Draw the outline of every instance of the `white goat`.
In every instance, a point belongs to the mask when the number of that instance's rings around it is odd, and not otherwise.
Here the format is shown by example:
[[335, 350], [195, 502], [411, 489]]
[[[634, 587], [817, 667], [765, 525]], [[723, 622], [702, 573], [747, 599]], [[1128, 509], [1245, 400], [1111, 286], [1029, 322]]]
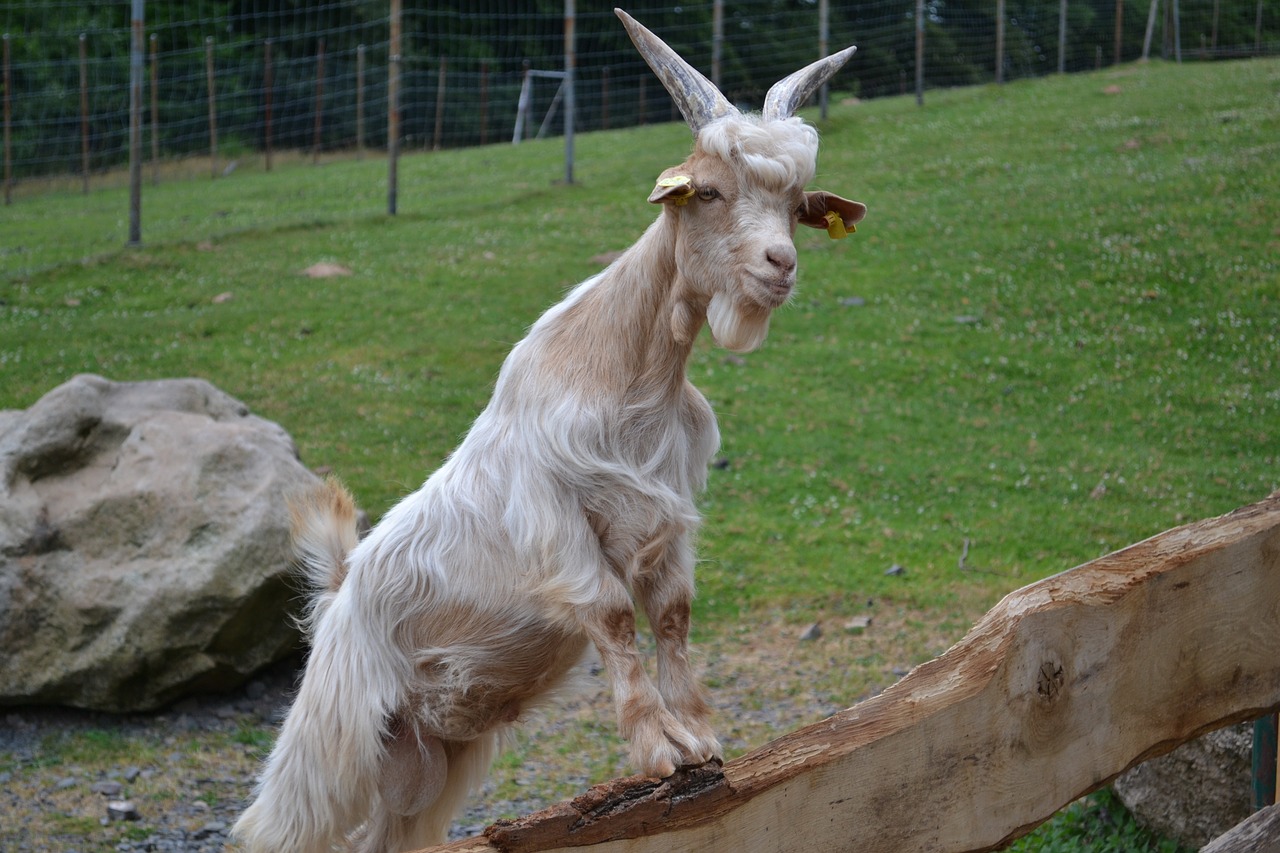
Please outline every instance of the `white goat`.
[[[796, 278], [794, 231], [798, 222], [841, 235], [865, 214], [864, 206], [824, 192], [804, 192], [816, 171], [817, 133], [791, 113], [847, 60], [852, 48], [816, 63], [773, 86], [760, 117], [741, 114], [705, 79], [645, 28], [618, 11], [635, 44], [668, 88], [697, 137], [694, 152], [684, 163], [663, 173], [648, 201], [664, 205], [658, 220], [610, 268], [581, 284], [536, 323], [502, 366], [491, 401], [450, 459], [357, 544], [352, 498], [334, 484], [294, 508], [299, 553], [320, 588], [307, 621], [313, 648], [299, 692], [261, 777], [255, 801], [236, 824], [234, 833], [252, 853], [320, 853], [345, 843], [360, 851], [393, 851], [440, 842], [465, 797], [479, 784], [511, 723], [559, 688], [593, 642], [611, 678], [620, 730], [640, 771], [661, 777], [721, 755], [706, 697], [689, 662], [688, 638], [694, 557], [691, 540], [700, 519], [693, 503], [719, 439], [712, 408], [686, 378], [686, 361], [704, 321], [721, 347], [747, 352], [763, 342], [772, 311], [789, 299]], [[649, 619], [657, 645], [657, 685], [647, 677], [635, 642], [634, 595]]]

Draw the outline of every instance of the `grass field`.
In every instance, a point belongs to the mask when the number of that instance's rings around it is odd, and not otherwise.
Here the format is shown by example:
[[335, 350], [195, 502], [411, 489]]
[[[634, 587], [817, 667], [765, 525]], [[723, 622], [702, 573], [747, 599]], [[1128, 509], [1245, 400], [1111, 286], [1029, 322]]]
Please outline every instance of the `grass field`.
[[[800, 290], [759, 353], [734, 358], [700, 340], [689, 370], [720, 415], [723, 449], [705, 498], [696, 630], [705, 641], [732, 635], [740, 624], [836, 624], [861, 613], [900, 626], [898, 659], [871, 650], [824, 675], [823, 694], [847, 705], [955, 641], [984, 609], [1010, 590], [1186, 521], [1227, 512], [1280, 486], [1280, 61], [1126, 66], [1107, 72], [929, 93], [923, 109], [907, 98], [837, 104], [824, 124], [817, 185], [866, 203], [871, 211], [855, 237], [835, 243], [819, 232], [800, 234]], [[382, 216], [385, 165], [371, 160], [261, 172], [248, 165], [226, 179], [146, 188], [144, 249], [124, 250], [125, 191], [22, 197], [0, 214], [0, 408], [26, 407], [59, 382], [86, 370], [120, 380], [202, 375], [292, 432], [308, 465], [332, 467], [375, 518], [437, 466], [484, 404], [503, 355], [541, 311], [600, 265], [594, 256], [626, 247], [657, 214], [644, 200], [656, 175], [689, 151], [688, 130], [670, 125], [580, 136], [576, 185], [560, 185], [559, 141], [413, 155], [401, 161], [400, 216]], [[345, 265], [352, 275], [313, 281], [299, 272], [319, 260]]]

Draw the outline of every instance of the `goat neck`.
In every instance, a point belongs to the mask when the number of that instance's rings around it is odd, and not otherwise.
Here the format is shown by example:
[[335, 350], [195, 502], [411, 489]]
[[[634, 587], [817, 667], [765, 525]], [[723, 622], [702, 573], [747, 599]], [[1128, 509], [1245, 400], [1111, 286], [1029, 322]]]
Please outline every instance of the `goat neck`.
[[545, 366], [556, 374], [559, 381], [588, 396], [623, 394], [662, 398], [679, 392], [684, 385], [685, 368], [693, 340], [705, 317], [705, 305], [692, 304], [683, 310], [690, 315], [691, 333], [680, 337], [674, 334], [669, 320], [676, 306], [686, 301], [676, 269], [674, 225], [661, 216], [621, 257], [601, 273], [584, 282], [536, 324], [529, 338], [545, 348]]

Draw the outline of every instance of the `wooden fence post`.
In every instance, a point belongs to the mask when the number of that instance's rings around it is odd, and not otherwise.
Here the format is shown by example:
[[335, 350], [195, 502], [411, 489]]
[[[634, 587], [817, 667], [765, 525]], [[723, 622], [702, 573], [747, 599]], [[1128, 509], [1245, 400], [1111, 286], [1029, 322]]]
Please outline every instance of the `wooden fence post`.
[[441, 55], [439, 64], [437, 80], [436, 103], [432, 149], [436, 151], [441, 150], [445, 109], [446, 89], [447, 57]]
[[145, 9], [144, 0], [132, 0], [131, 11], [129, 106], [129, 162], [130, 208], [128, 232], [128, 246], [137, 246], [141, 244], [142, 149], [143, 78], [144, 74], [144, 21]]
[[211, 173], [211, 179], [216, 179], [218, 172], [216, 93], [214, 58], [214, 38], [210, 36], [205, 39], [206, 57], [206, 75], [208, 106], [208, 119], [210, 143]]
[[266, 39], [264, 43], [264, 79], [263, 83], [264, 95], [264, 171], [271, 171], [273, 163], [273, 101], [274, 75], [272, 51], [273, 39]]
[[157, 35], [153, 32], [149, 38], [150, 68], [150, 132], [152, 175], [152, 185], [158, 185], [160, 177], [159, 170], [160, 151], [159, 142], [158, 75], [158, 52]]
[[[818, 59], [827, 57], [829, 50], [829, 0], [819, 0], [818, 11]], [[829, 103], [829, 84], [824, 82], [819, 91], [819, 97], [820, 119], [825, 121], [828, 117]]]
[[82, 189], [84, 195], [89, 193], [89, 164], [90, 160], [88, 79], [87, 64], [87, 34], [81, 33], [79, 37], [80, 104], [81, 130], [81, 155]]
[[565, 0], [564, 7], [564, 76], [563, 80], [564, 102], [564, 182], [571, 186], [574, 182], [576, 99], [576, 15], [575, 0]]
[[487, 136], [489, 120], [489, 64], [487, 60], [481, 60], [480, 65], [479, 96], [479, 145], [487, 145]]
[[390, 0], [390, 30], [388, 80], [388, 215], [397, 214], [398, 174], [398, 162], [400, 138], [399, 95], [399, 85], [401, 54], [402, 0]]
[[313, 154], [313, 164], [318, 164], [319, 160], [322, 141], [323, 121], [324, 69], [325, 51], [325, 41], [322, 36], [317, 43], [314, 119]]
[[4, 202], [7, 207], [11, 202], [13, 181], [12, 172], [11, 137], [12, 110], [11, 106], [12, 94], [12, 80], [10, 66], [10, 36], [7, 32], [3, 36], [2, 58], [3, 68], [2, 72], [3, 82], [3, 148], [4, 170]]
[[361, 44], [357, 46], [356, 102], [356, 137], [357, 159], [364, 159], [365, 137], [364, 125], [365, 97], [364, 91], [365, 61], [366, 52], [365, 45]]
[[924, 76], [924, 55], [925, 37], [924, 0], [917, 0], [915, 20], [915, 76], [916, 102], [918, 106], [923, 106]]
[[1124, 0], [1116, 0], [1115, 6], [1114, 47], [1114, 53], [1113, 64], [1119, 65], [1122, 60], [1122, 44]]
[[995, 82], [1002, 85], [1004, 81], [1004, 66], [1005, 18], [1005, 0], [997, 0], [996, 4], [995, 63]]
[[719, 89], [721, 85], [723, 41], [723, 0], [714, 0], [712, 20], [712, 48], [711, 71], [711, 82]]

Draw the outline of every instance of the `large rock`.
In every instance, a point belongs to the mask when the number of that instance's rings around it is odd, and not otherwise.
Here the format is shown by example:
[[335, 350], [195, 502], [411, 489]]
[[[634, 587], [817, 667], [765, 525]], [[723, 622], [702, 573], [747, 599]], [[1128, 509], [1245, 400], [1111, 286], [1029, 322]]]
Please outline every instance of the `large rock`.
[[227, 689], [296, 648], [299, 636], [288, 611], [298, 594], [291, 580], [286, 495], [318, 480], [299, 462], [293, 441], [280, 426], [250, 414], [247, 407], [203, 380], [185, 379], [122, 384], [84, 374], [53, 390], [26, 411], [0, 411], [0, 704], [61, 704], [112, 711], [151, 710], [189, 693]]
[[1245, 723], [1216, 731], [1183, 745], [1168, 754], [1141, 764], [1119, 777], [1114, 784], [1115, 791], [1140, 824], [1187, 847], [1199, 848], [1250, 816], [1253, 810], [1252, 779], [1252, 723]]

